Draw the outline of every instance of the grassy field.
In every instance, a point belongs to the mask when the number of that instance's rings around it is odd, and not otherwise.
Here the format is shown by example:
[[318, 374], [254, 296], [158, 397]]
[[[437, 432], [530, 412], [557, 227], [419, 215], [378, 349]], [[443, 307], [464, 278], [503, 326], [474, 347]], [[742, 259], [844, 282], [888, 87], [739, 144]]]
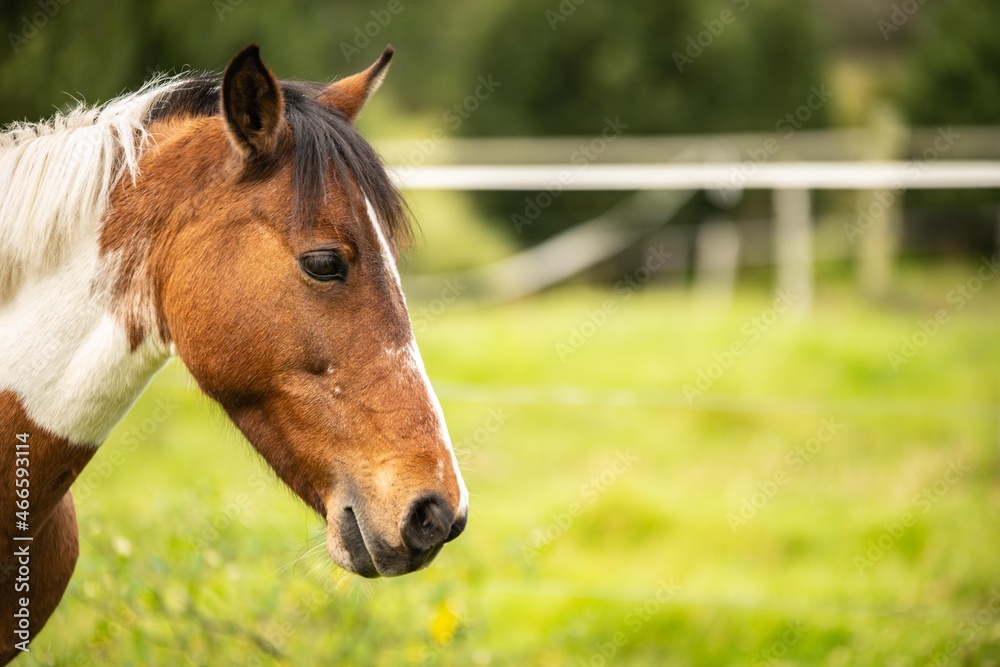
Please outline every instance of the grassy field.
[[604, 665], [1000, 665], [1000, 344], [1000, 280], [972, 292], [972, 264], [903, 273], [899, 298], [888, 304], [859, 305], [847, 280], [829, 281], [808, 319], [770, 310], [782, 303], [765, 288], [743, 290], [729, 309], [695, 306], [686, 293], [650, 287], [624, 293], [572, 287], [490, 311], [445, 311], [419, 335], [429, 373], [438, 387], [473, 498], [469, 529], [424, 572], [369, 583], [336, 571], [321, 549], [320, 523], [276, 482], [222, 415], [197, 393], [179, 363], [163, 371], [75, 485], [83, 553], [67, 596], [21, 665], [483, 665], [600, 667]]

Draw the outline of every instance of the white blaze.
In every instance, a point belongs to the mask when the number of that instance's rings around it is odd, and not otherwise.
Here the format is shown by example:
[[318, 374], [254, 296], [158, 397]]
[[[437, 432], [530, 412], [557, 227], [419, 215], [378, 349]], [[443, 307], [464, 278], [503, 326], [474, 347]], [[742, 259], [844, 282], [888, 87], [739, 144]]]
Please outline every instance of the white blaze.
[[[396, 356], [414, 372], [423, 384], [430, 403], [430, 407], [436, 416], [439, 427], [439, 434], [446, 446], [454, 472], [460, 488], [460, 502], [456, 512], [460, 515], [468, 511], [468, 492], [454, 452], [440, 403], [427, 375], [425, 367], [412, 331], [412, 327], [408, 327], [409, 340], [405, 348], [387, 349], [386, 353], [392, 356]], [[376, 213], [370, 201], [365, 197], [368, 214], [378, 239], [385, 264], [405, 305], [405, 297], [396, 263], [392, 255], [391, 248], [383, 232]]]

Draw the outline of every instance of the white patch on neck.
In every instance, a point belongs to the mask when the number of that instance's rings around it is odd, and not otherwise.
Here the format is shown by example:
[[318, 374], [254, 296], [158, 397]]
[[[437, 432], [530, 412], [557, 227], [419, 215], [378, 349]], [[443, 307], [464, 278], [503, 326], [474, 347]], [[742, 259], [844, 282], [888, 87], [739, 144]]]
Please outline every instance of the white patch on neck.
[[[425, 367], [411, 328], [409, 328], [409, 340], [405, 348], [385, 349], [387, 355], [397, 357], [417, 375], [424, 386], [439, 424], [439, 435], [445, 443], [450, 456], [452, 466], [460, 488], [460, 499], [457, 515], [464, 515], [468, 510], [468, 492], [457, 461], [447, 428], [444, 415], [438, 398], [427, 375]], [[369, 217], [378, 239], [385, 264], [396, 285], [400, 296], [405, 304], [405, 298], [397, 265], [386, 237], [371, 202], [366, 197], [365, 201]]]
[[99, 279], [102, 266], [96, 235], [89, 239], [77, 241], [67, 254], [67, 261], [55, 271], [28, 273], [20, 290], [0, 306], [0, 391], [11, 390], [17, 395], [29, 417], [41, 427], [78, 445], [99, 446], [169, 356], [169, 347], [159, 342], [146, 340], [132, 353], [125, 329], [110, 313], [110, 297]]

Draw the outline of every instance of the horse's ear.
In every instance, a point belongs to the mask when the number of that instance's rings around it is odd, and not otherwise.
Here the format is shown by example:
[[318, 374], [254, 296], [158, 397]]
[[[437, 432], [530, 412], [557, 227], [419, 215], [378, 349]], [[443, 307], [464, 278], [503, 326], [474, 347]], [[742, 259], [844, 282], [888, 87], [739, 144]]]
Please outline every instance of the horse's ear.
[[222, 84], [222, 101], [223, 111], [232, 142], [241, 153], [248, 157], [269, 156], [275, 151], [283, 122], [283, 97], [277, 80], [260, 58], [258, 45], [250, 44], [234, 57], [225, 71]]
[[338, 110], [350, 121], [354, 121], [366, 101], [378, 88], [387, 74], [389, 65], [394, 53], [394, 49], [388, 45], [377, 61], [367, 69], [363, 71], [330, 84], [316, 98], [318, 102]]

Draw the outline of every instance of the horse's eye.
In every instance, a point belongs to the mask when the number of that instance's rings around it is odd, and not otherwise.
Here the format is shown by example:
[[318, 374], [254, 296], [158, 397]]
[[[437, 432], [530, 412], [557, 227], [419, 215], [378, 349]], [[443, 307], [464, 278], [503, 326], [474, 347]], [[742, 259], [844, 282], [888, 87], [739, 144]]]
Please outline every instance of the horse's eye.
[[311, 277], [320, 281], [346, 281], [348, 269], [347, 264], [343, 258], [336, 250], [318, 250], [305, 253], [299, 259], [300, 267]]

